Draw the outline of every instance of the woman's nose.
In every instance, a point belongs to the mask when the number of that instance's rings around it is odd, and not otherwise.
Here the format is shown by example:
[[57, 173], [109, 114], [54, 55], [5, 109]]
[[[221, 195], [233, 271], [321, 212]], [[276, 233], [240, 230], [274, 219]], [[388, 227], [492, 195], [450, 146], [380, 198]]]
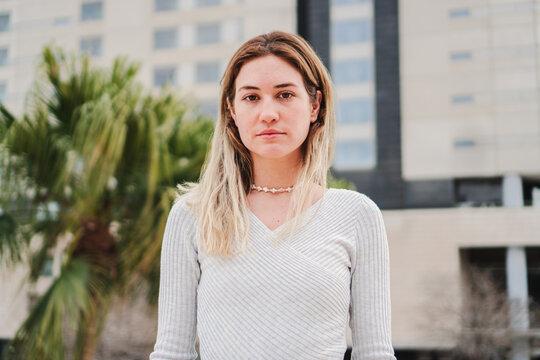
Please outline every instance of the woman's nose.
[[277, 121], [279, 117], [279, 116], [275, 102], [271, 99], [262, 99], [261, 104], [260, 114], [259, 116], [261, 121], [268, 122]]

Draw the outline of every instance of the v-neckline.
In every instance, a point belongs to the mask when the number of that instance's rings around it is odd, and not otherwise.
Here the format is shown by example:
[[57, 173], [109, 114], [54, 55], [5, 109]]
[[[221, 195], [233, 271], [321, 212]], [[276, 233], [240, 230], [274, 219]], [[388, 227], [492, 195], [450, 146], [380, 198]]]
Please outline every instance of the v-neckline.
[[[255, 215], [252, 210], [248, 206], [248, 211], [250, 215], [254, 222], [258, 224], [267, 232], [274, 234], [278, 232], [283, 228], [289, 224], [293, 219], [290, 219], [286, 221], [273, 230], [269, 228], [266, 224]], [[328, 195], [333, 189], [328, 187], [323, 195], [323, 196], [314, 203], [303, 212], [301, 216], [311, 216], [314, 210], [320, 206], [322, 202]]]

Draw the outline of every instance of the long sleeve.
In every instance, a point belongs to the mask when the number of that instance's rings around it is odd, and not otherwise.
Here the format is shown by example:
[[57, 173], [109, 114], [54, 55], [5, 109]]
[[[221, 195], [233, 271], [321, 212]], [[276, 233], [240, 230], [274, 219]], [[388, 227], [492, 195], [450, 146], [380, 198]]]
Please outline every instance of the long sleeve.
[[193, 218], [185, 204], [178, 202], [173, 207], [169, 214], [163, 240], [161, 256], [161, 263], [160, 286], [158, 308], [158, 327], [157, 338], [154, 350], [150, 355], [150, 360], [193, 360], [197, 358], [197, 353], [195, 349], [197, 305], [197, 288], [200, 276], [200, 270], [194, 238], [194, 227]]
[[377, 205], [366, 196], [362, 196], [358, 217], [356, 222], [357, 232], [357, 245], [351, 269], [351, 293], [350, 322], [353, 345], [351, 359], [356, 360], [395, 360], [391, 339], [390, 291], [389, 286], [389, 257], [386, 233], [381, 213]]

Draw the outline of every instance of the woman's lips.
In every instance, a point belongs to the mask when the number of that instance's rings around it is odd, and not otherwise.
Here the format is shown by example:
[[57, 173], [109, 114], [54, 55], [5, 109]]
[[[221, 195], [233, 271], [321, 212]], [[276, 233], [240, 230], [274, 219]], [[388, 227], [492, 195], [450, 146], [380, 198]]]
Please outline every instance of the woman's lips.
[[261, 134], [257, 136], [260, 137], [264, 139], [273, 139], [278, 137], [284, 134], [282, 133], [264, 133], [266, 134]]
[[267, 130], [258, 134], [257, 136], [262, 138], [265, 139], [273, 139], [278, 137], [284, 134], [285, 133], [275, 130]]

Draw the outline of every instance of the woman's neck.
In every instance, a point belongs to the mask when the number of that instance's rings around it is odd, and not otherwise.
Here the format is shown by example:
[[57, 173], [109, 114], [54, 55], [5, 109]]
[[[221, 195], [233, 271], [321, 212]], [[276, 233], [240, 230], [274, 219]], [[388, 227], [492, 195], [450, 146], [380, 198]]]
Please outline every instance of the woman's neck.
[[300, 160], [296, 157], [292, 157], [276, 159], [261, 158], [254, 156], [253, 158], [254, 184], [258, 186], [273, 188], [285, 188], [294, 185], [299, 170], [301, 165]]

